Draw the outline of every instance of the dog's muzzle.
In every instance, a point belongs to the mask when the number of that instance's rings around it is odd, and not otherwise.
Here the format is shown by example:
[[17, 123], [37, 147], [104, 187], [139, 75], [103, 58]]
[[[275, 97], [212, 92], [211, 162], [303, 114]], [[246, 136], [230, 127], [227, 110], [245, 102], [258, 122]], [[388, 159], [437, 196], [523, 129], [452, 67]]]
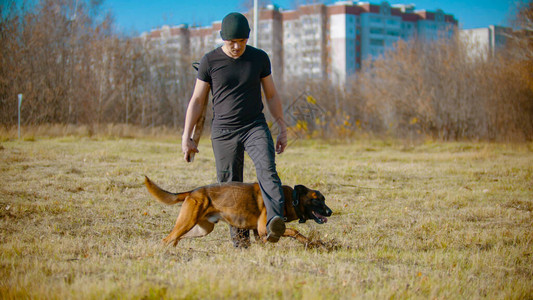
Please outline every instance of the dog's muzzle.
[[326, 218], [332, 215], [332, 212], [330, 208], [324, 205], [324, 208], [319, 209], [311, 208], [310, 211], [312, 218], [316, 223], [321, 224], [327, 223], [328, 219]]

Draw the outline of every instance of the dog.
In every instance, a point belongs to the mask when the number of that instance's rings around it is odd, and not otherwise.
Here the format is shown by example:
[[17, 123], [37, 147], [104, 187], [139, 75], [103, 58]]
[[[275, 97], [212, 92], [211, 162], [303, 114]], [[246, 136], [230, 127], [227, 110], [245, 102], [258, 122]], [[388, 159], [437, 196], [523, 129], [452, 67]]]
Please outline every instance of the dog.
[[[223, 221], [237, 228], [254, 230], [256, 238], [266, 243], [267, 229], [267, 213], [258, 183], [243, 183], [235, 182], [209, 185], [200, 187], [190, 191], [178, 193], [171, 193], [160, 188], [147, 177], [145, 177], [145, 185], [151, 195], [161, 202], [168, 205], [182, 203], [181, 209], [173, 229], [167, 237], [163, 239], [163, 243], [176, 245], [182, 238], [197, 237], [203, 237], [210, 233], [218, 221]], [[332, 210], [325, 204], [325, 198], [319, 191], [310, 189], [302, 185], [297, 185], [293, 188], [285, 185], [282, 186], [285, 199], [284, 210], [284, 219], [287, 223], [298, 219], [301, 224], [313, 219], [318, 224], [326, 223], [332, 214]], [[286, 228], [283, 236], [294, 238], [307, 246], [311, 244], [310, 240], [294, 229]]]

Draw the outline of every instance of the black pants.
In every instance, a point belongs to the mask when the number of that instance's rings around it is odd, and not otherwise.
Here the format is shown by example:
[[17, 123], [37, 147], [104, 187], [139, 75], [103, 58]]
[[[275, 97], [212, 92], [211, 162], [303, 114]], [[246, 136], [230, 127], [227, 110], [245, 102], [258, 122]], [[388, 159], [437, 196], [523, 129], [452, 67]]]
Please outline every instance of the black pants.
[[279, 216], [283, 218], [284, 198], [280, 179], [276, 171], [274, 143], [268, 126], [264, 119], [234, 130], [212, 128], [212, 144], [216, 162], [217, 176], [218, 182], [243, 181], [244, 153], [246, 151], [255, 165], [258, 183], [259, 183], [267, 213], [267, 222], [275, 216]]

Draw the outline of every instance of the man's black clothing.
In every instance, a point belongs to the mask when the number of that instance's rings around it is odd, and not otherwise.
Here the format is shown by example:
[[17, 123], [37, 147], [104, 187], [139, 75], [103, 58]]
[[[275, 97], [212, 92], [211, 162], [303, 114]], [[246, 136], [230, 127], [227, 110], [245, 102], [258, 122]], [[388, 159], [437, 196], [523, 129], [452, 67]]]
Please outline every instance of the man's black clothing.
[[212, 126], [215, 128], [236, 129], [249, 124], [257, 120], [264, 119], [263, 110], [263, 104], [261, 98], [261, 79], [271, 74], [271, 68], [270, 61], [267, 54], [263, 51], [247, 45], [246, 49], [240, 57], [236, 59], [230, 57], [224, 53], [221, 47], [215, 49], [204, 56], [200, 62], [198, 73], [198, 79], [210, 84], [213, 97], [213, 122]]
[[212, 145], [215, 157], [217, 173], [217, 178], [219, 182], [229, 182], [234, 181], [243, 182], [244, 152], [246, 151], [254, 163], [257, 177], [267, 211], [268, 220], [277, 215], [283, 218], [283, 213], [284, 201], [281, 181], [276, 171], [275, 154], [273, 139], [266, 123], [262, 121], [258, 121], [237, 129], [212, 129]]
[[[201, 60], [198, 72], [198, 79], [210, 84], [213, 97], [213, 118], [211, 138], [216, 164], [218, 182], [243, 181], [244, 152], [246, 151], [255, 165], [257, 177], [267, 211], [268, 222], [275, 216], [283, 217], [284, 211], [284, 197], [280, 179], [276, 171], [274, 143], [263, 113], [263, 105], [261, 97], [261, 79], [271, 75], [270, 59], [264, 51], [246, 45], [244, 53], [237, 59], [232, 58], [225, 54], [221, 47], [206, 54]], [[235, 247], [246, 247], [249, 242], [248, 230], [234, 228], [231, 232]]]

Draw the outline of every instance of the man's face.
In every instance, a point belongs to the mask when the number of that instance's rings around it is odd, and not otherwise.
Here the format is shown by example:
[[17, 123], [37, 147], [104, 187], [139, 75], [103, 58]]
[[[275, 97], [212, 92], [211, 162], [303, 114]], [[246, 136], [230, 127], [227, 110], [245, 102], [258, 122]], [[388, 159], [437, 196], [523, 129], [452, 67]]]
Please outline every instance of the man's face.
[[230, 57], [234, 58], [238, 58], [239, 57], [244, 53], [248, 39], [233, 39], [231, 40], [224, 40], [224, 46], [226, 47], [227, 53]]

